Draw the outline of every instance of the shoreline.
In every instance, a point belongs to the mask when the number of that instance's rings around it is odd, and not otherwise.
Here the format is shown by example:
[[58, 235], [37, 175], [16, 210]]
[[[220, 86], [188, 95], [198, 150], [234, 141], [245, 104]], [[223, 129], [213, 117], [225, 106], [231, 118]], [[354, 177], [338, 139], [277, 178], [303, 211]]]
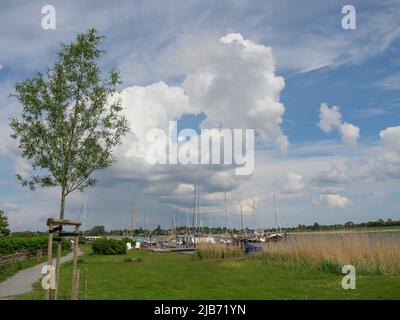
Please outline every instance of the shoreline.
[[362, 229], [356, 230], [358, 229], [348, 230], [334, 230], [314, 231], [297, 231], [287, 232], [288, 235], [310, 235], [314, 234], [317, 235], [330, 234], [357, 233], [394, 233], [399, 232], [400, 234], [400, 228], [378, 228], [374, 229], [372, 228], [370, 229]]

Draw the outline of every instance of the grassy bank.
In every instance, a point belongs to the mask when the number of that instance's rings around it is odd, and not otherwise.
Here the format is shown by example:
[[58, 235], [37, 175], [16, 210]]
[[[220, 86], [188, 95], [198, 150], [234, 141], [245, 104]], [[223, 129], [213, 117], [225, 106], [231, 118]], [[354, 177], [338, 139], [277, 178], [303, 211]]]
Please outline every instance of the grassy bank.
[[[199, 260], [192, 256], [175, 253], [167, 254], [153, 253], [142, 250], [131, 252], [126, 255], [104, 256], [89, 254], [80, 258], [79, 267], [82, 275], [86, 269], [88, 273], [88, 299], [400, 299], [400, 278], [396, 275], [379, 275], [373, 274], [357, 276], [357, 290], [345, 290], [341, 288], [341, 282], [343, 275], [316, 269], [311, 266], [304, 266], [300, 268], [294, 268], [290, 263], [265, 259], [249, 258], [207, 259]], [[71, 282], [71, 263], [62, 267], [61, 298], [68, 298]], [[44, 291], [37, 283], [33, 292], [22, 295], [17, 299], [43, 299]], [[83, 281], [79, 289], [79, 297], [83, 298]]]

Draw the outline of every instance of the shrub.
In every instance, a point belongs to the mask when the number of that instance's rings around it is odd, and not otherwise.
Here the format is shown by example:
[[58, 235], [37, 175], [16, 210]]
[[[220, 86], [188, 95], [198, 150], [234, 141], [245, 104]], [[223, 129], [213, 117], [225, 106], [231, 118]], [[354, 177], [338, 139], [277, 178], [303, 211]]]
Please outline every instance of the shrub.
[[88, 242], [85, 237], [81, 235], [79, 238], [79, 244], [87, 244]]
[[96, 254], [110, 255], [119, 254], [126, 254], [127, 250], [126, 244], [124, 241], [120, 240], [110, 239], [105, 238], [101, 238], [93, 241], [92, 246], [93, 252]]
[[[26, 237], [22, 236], [9, 236], [5, 237], [0, 237], [0, 254], [13, 254], [19, 251], [26, 251], [30, 255], [35, 255], [38, 249], [42, 249], [43, 251], [47, 251], [48, 237], [46, 236], [30, 236]], [[67, 240], [63, 238], [62, 243], [62, 250], [70, 250], [70, 246]], [[54, 251], [57, 245], [57, 242], [53, 242], [53, 249]]]

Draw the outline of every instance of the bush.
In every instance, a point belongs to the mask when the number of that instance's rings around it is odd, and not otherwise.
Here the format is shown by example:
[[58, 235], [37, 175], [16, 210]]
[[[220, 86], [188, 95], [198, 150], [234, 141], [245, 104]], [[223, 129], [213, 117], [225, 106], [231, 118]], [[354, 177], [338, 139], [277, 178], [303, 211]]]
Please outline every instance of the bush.
[[[6, 255], [7, 254], [13, 254], [19, 251], [25, 251], [31, 256], [36, 254], [37, 250], [41, 249], [47, 252], [48, 236], [30, 236], [26, 237], [22, 236], [8, 236], [6, 237], [0, 237], [0, 254]], [[63, 238], [62, 243], [62, 250], [70, 250], [70, 246], [67, 240]], [[54, 251], [57, 245], [57, 242], [53, 242], [53, 249]]]
[[127, 250], [126, 244], [125, 241], [104, 238], [100, 238], [93, 241], [92, 246], [93, 252], [96, 254], [110, 255], [119, 254], [126, 254]]
[[85, 237], [81, 235], [79, 238], [79, 244], [87, 244], [88, 242]]

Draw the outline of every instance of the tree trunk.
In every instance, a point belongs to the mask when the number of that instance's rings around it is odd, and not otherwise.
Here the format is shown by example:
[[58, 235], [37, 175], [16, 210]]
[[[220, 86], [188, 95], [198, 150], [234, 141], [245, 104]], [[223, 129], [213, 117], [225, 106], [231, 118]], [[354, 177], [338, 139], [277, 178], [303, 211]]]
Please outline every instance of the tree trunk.
[[64, 219], [65, 203], [66, 194], [66, 190], [65, 186], [62, 186], [61, 198], [60, 215], [60, 219]]
[[[54, 297], [56, 301], [58, 297], [59, 286], [60, 280], [61, 255], [62, 252], [61, 243], [59, 240], [57, 247], [57, 251], [56, 270], [56, 283], [55, 295]], [[62, 186], [61, 197], [60, 215], [60, 219], [64, 219], [65, 204], [66, 192], [65, 186]]]

